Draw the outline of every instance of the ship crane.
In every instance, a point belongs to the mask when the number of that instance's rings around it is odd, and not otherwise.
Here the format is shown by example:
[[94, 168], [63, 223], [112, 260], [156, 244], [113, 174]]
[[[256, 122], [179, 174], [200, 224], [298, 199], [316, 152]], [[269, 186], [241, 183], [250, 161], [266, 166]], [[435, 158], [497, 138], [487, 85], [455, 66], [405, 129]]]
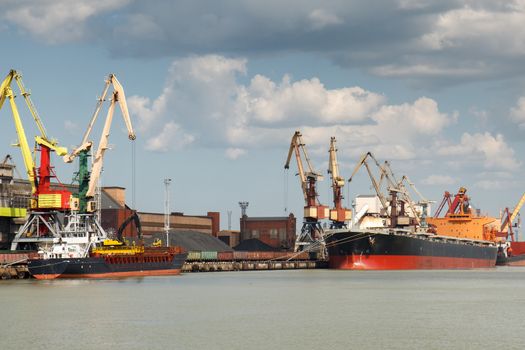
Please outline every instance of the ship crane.
[[[110, 74], [106, 80], [101, 96], [98, 100], [95, 110], [93, 114], [79, 146], [70, 153], [64, 156], [64, 162], [71, 163], [78, 155], [79, 159], [79, 170], [78, 174], [79, 188], [79, 198], [78, 209], [80, 213], [93, 212], [97, 208], [93, 200], [102, 169], [104, 154], [108, 147], [108, 142], [115, 107], [118, 102], [125, 123], [128, 131], [128, 139], [135, 140], [136, 136], [133, 130], [125, 96], [124, 89], [114, 74]], [[93, 142], [89, 140], [90, 135], [109, 90], [111, 84], [113, 87], [110, 104], [101, 137], [96, 151], [91, 173], [89, 173], [88, 168], [87, 161]]]
[[443, 200], [438, 207], [434, 215], [434, 218], [438, 218], [446, 204], [448, 208], [445, 216], [456, 215], [466, 215], [470, 214], [469, 202], [469, 198], [466, 194], [467, 189], [461, 186], [456, 195], [455, 195], [453, 200], [451, 199], [452, 195], [447, 190], [444, 194]]
[[[315, 242], [322, 242], [323, 238], [323, 230], [318, 220], [324, 219], [328, 217], [328, 207], [320, 204], [318, 200], [318, 196], [316, 188], [317, 181], [322, 180], [324, 176], [314, 171], [309, 158], [300, 132], [296, 131], [292, 138], [285, 167], [285, 169], [289, 169], [292, 153], [295, 153], [300, 181], [301, 187], [305, 201], [304, 212], [304, 220], [300, 235], [296, 238], [295, 249], [297, 251]], [[301, 155], [303, 155], [309, 171], [305, 171]]]
[[[361, 167], [365, 166], [377, 196], [381, 203], [385, 215], [390, 214], [391, 218], [396, 217], [395, 224], [404, 226], [413, 224], [417, 225], [421, 225], [421, 220], [417, 212], [413, 201], [408, 190], [404, 185], [404, 181], [409, 181], [406, 175], [398, 182], [387, 160], [381, 165], [371, 152], [367, 152], [361, 157], [348, 181], [350, 182]], [[368, 161], [370, 157], [380, 172], [379, 180], [375, 179]], [[386, 180], [386, 190], [393, 197], [393, 201], [388, 201], [382, 191], [383, 181]], [[400, 206], [398, 214], [398, 208], [393, 208], [391, 202], [399, 203]], [[408, 210], [405, 210], [405, 205], [408, 205]], [[392, 220], [391, 226], [394, 226], [394, 220]]]
[[342, 194], [342, 189], [345, 184], [345, 179], [340, 176], [337, 158], [336, 137], [331, 137], [329, 153], [329, 164], [328, 173], [331, 175], [333, 195], [334, 208], [330, 210], [331, 229], [339, 229], [347, 227], [346, 222], [351, 219], [351, 211], [342, 206], [343, 195]]
[[413, 191], [418, 195], [420, 199], [416, 204], [421, 205], [421, 213], [418, 215], [413, 204], [412, 204], [410, 209], [414, 211], [416, 221], [422, 226], [425, 227], [428, 225], [426, 219], [428, 216], [429, 208], [430, 203], [431, 204], [436, 202], [431, 200], [426, 199], [416, 187], [414, 183], [411, 181], [407, 175], [403, 175], [399, 182], [399, 186], [407, 196], [410, 200], [409, 203], [415, 203], [415, 202], [411, 200], [409, 194], [408, 190], [404, 184], [406, 182]]
[[383, 169], [377, 160], [370, 151], [361, 156], [359, 161], [356, 165], [353, 172], [347, 182], [351, 182], [356, 174], [362, 166], [364, 166], [368, 174], [375, 191], [378, 197], [385, 212], [388, 210], [389, 206], [388, 202], [381, 190], [380, 182], [378, 182], [373, 174], [370, 166], [367, 160], [370, 158], [374, 161], [375, 164], [380, 170], [383, 177], [384, 172]]

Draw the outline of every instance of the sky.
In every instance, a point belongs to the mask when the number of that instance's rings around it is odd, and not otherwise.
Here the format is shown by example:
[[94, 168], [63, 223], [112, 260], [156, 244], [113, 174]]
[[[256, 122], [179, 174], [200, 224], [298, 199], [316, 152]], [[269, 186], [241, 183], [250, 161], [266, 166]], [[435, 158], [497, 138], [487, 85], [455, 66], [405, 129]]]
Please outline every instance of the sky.
[[[249, 216], [281, 216], [293, 212], [301, 221], [303, 201], [295, 162], [285, 172], [284, 165], [293, 131], [300, 130], [315, 170], [326, 175], [318, 185], [320, 203], [331, 205], [330, 179], [327, 172], [330, 137], [336, 137], [341, 175], [348, 178], [361, 154], [370, 151], [381, 161], [388, 160], [397, 178], [407, 175], [428, 200], [441, 201], [444, 191], [456, 192], [461, 185], [467, 188], [472, 204], [488, 215], [498, 216], [502, 208], [515, 206], [525, 190], [524, 170], [525, 96], [525, 1], [470, 1], [448, 0], [336, 1], [254, 1], [0, 0], [0, 74], [7, 74], [11, 68], [19, 71], [49, 134], [70, 149], [79, 145], [108, 74], [115, 73], [124, 88], [137, 140], [130, 143], [119, 111], [115, 115], [102, 177], [102, 185], [127, 187], [127, 202], [141, 211], [164, 211], [164, 178], [170, 178], [170, 210], [199, 215], [212, 211], [221, 211], [221, 228], [228, 228], [228, 211], [232, 212], [231, 228], [239, 228], [239, 201], [249, 201]], [[17, 139], [8, 104], [0, 112], [0, 154], [13, 154], [20, 173], [24, 174], [20, 152], [11, 146]], [[344, 189], [347, 207], [356, 195], [373, 193], [363, 168]], [[52, 159], [61, 182], [70, 184], [78, 164], [66, 164], [57, 156]], [[29, 137], [39, 134], [20, 97], [17, 101]], [[97, 144], [107, 109], [107, 103], [90, 138]]]

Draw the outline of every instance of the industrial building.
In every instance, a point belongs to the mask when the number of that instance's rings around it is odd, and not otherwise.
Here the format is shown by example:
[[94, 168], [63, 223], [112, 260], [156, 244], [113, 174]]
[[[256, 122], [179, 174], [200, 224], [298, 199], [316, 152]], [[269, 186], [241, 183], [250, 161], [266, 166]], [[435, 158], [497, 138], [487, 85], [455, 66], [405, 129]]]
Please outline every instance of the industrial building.
[[243, 215], [240, 220], [240, 241], [254, 238], [276, 249], [282, 249], [289, 250], [294, 248], [294, 246], [296, 235], [296, 219], [292, 213], [288, 216], [282, 217], [248, 217], [247, 215]]
[[238, 230], [220, 230], [217, 237], [218, 238], [222, 241], [229, 246], [233, 248], [234, 247], [240, 243], [240, 231]]
[[[127, 219], [134, 211], [125, 204], [125, 188], [121, 187], [104, 187], [103, 190], [101, 217], [101, 224], [104, 229], [109, 232], [116, 231], [123, 221]], [[170, 230], [192, 231], [196, 231], [204, 233], [214, 237], [218, 236], [220, 224], [220, 213], [216, 212], [209, 212], [204, 216], [191, 216], [178, 212], [172, 212], [170, 215]], [[137, 212], [141, 222], [143, 236], [148, 237], [164, 230], [164, 213], [141, 212]], [[123, 232], [123, 236], [128, 237], [136, 236], [136, 228], [129, 224]]]
[[[8, 162], [8, 156], [0, 164], [0, 249], [8, 249], [11, 242], [20, 226], [24, 223], [31, 196], [31, 186], [28, 180], [17, 179], [14, 177], [15, 165]], [[101, 192], [101, 225], [109, 234], [116, 233], [119, 227], [134, 211], [125, 204], [125, 187], [104, 187]], [[220, 212], [209, 212], [205, 215], [199, 216], [189, 216], [182, 213], [170, 213], [170, 230], [198, 231], [217, 238], [220, 225]], [[141, 221], [143, 233], [145, 237], [164, 230], [164, 213], [137, 212]], [[76, 185], [53, 184], [52, 187], [65, 189], [75, 193], [79, 190]], [[127, 237], [136, 237], [136, 228], [132, 225], [128, 225], [122, 234]]]

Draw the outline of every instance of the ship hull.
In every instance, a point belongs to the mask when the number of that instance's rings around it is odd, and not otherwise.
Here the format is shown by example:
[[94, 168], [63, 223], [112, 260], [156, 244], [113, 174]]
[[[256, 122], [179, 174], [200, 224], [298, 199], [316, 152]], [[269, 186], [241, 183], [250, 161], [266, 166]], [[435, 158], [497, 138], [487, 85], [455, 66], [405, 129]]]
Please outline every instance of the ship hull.
[[525, 254], [514, 256], [509, 257], [499, 256], [498, 257], [496, 264], [500, 266], [525, 266]]
[[433, 236], [395, 233], [352, 231], [343, 231], [334, 233], [326, 238], [329, 256], [329, 267], [335, 269], [370, 270], [401, 270], [424, 269], [457, 269], [490, 268], [495, 266], [497, 251], [496, 246], [488, 242], [457, 240], [439, 236]]
[[[35, 278], [42, 279], [65, 278], [115, 278], [149, 276], [157, 276], [176, 275], [180, 274], [182, 266], [186, 258], [186, 253], [180, 253], [167, 258], [158, 257], [149, 259], [145, 257], [117, 256], [106, 256], [79, 258], [37, 259], [28, 260], [28, 270]], [[65, 265], [63, 271], [52, 270], [45, 267], [54, 265], [60, 266]]]

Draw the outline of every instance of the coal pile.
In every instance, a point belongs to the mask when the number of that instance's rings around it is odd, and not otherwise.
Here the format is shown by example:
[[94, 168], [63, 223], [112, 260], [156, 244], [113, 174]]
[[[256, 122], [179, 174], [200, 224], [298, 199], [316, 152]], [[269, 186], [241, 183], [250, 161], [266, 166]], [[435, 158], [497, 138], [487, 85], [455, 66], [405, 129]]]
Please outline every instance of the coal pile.
[[255, 238], [251, 238], [253, 239], [248, 239], [241, 241], [238, 245], [233, 248], [236, 251], [278, 251], [278, 250]]
[[[233, 249], [220, 240], [208, 234], [194, 231], [174, 230], [169, 232], [170, 241], [170, 245], [183, 247], [186, 251], [232, 251]], [[152, 243], [156, 238], [160, 239], [164, 243], [167, 235], [163, 232], [154, 234], [151, 237], [145, 238], [145, 244], [148, 245]]]

